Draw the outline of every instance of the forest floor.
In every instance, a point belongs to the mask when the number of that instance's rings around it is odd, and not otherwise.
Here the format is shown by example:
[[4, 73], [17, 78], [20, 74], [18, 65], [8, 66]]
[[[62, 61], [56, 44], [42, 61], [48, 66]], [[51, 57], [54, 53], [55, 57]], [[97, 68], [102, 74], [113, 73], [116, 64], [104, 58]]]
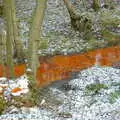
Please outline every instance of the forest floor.
[[[80, 33], [76, 31], [75, 32], [71, 26], [70, 17], [65, 5], [64, 4], [63, 0], [49, 0], [47, 4], [47, 8], [46, 8], [44, 20], [42, 29], [43, 31], [43, 43], [40, 47], [39, 50], [39, 54], [42, 55], [50, 55], [63, 54], [80, 53], [86, 51], [95, 49], [100, 48], [106, 47], [107, 45], [107, 40], [101, 39], [100, 40], [98, 36], [98, 40], [87, 40], [82, 38], [82, 37], [84, 33]], [[31, 18], [32, 10], [34, 10], [35, 4], [36, 3], [31, 0], [28, 1], [26, 5], [26, 1], [22, 0], [21, 1], [17, 0], [17, 15], [20, 20], [20, 26], [19, 26], [21, 30], [21, 38], [27, 46], [27, 41], [29, 33], [30, 20]], [[98, 14], [97, 16], [93, 9], [90, 8], [90, 4], [88, 4], [86, 10], [83, 6], [83, 4], [74, 4], [77, 3], [73, 0], [71, 0], [75, 6], [76, 10], [79, 14], [79, 11], [83, 16], [87, 14], [87, 12], [91, 15], [89, 16], [93, 16], [94, 22], [93, 28], [96, 35], [99, 30], [100, 29], [98, 25], [99, 14], [103, 14], [108, 12], [108, 10], [103, 8], [96, 14]], [[120, 19], [118, 14], [118, 17], [115, 13], [120, 13], [119, 12], [120, 10], [120, 6], [119, 3], [113, 11], [112, 9], [110, 13], [114, 13], [112, 16], [113, 18], [117, 18], [116, 17]], [[120, 29], [118, 28], [113, 28], [113, 32], [114, 31], [119, 34], [120, 33]], [[20, 8], [25, 8], [23, 9]]]
[[[106, 67], [94, 66], [91, 68], [89, 68], [78, 73], [76, 77], [71, 80], [66, 82], [67, 83], [62, 84], [62, 81], [54, 84], [53, 85], [48, 87], [46, 92], [42, 100], [40, 101], [38, 106], [31, 107], [27, 107], [23, 106], [19, 107], [13, 105], [8, 107], [7, 108], [0, 117], [1, 120], [21, 120], [19, 119], [26, 120], [64, 120], [95, 120], [119, 120], [120, 118], [120, 69], [113, 68], [111, 67]], [[12, 96], [14, 96], [19, 95], [19, 91], [18, 94], [12, 94]], [[49, 93], [51, 94], [53, 98], [49, 97]], [[26, 79], [24, 76], [21, 80]], [[17, 84], [16, 87], [18, 87]]]
[[[54, 84], [48, 87], [43, 98], [39, 100], [39, 105], [32, 107], [24, 107], [26, 106], [19, 107], [12, 105], [8, 106], [0, 117], [0, 120], [58, 120], [120, 120], [120, 69], [110, 67], [106, 67], [94, 66], [94, 67], [83, 70], [76, 75], [73, 79], [64, 83], [60, 82]], [[47, 49], [43, 47], [44, 48], [38, 52], [41, 54], [61, 54], [78, 53], [82, 52], [87, 49], [91, 49], [93, 47], [94, 43], [81, 39], [79, 32], [75, 32], [71, 27], [70, 22], [69, 15], [65, 6], [62, 0], [49, 0], [44, 22], [43, 27], [43, 33], [46, 43], [48, 43]], [[25, 44], [27, 43], [29, 27], [29, 22], [28, 24], [29, 18], [26, 17], [31, 17], [32, 10], [36, 4], [31, 0], [27, 1], [23, 0], [17, 0], [17, 5], [19, 6], [17, 11], [17, 15], [21, 20], [20, 26], [21, 30], [21, 38]], [[7, 89], [6, 95], [7, 99], [12, 99], [8, 97], [24, 94], [28, 91], [27, 84], [27, 78], [23, 76], [14, 81], [9, 79], [9, 85], [10, 89]], [[25, 91], [11, 92], [16, 90], [14, 88], [20, 87], [23, 83], [25, 80], [26, 86], [21, 86], [21, 88], [26, 89]], [[104, 47], [106, 41], [102, 40], [97, 40], [97, 47]], [[8, 85], [8, 80], [1, 78], [0, 84]], [[52, 97], [49, 97], [49, 91]], [[117, 10], [120, 10], [119, 5]], [[22, 80], [22, 83], [17, 81]], [[120, 32], [119, 28], [117, 32]]]

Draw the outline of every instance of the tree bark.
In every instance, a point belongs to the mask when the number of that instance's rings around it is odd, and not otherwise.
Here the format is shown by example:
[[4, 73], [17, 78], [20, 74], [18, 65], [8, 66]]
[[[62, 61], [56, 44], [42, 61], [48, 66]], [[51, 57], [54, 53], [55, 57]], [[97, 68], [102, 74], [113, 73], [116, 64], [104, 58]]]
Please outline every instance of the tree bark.
[[5, 63], [7, 62], [5, 60], [6, 56], [5, 58], [6, 46], [6, 36], [5, 32], [1, 30], [0, 33], [0, 64], [2, 67], [3, 76], [7, 76], [5, 74]]
[[[79, 14], [77, 14], [75, 10], [73, 5], [71, 4], [69, 0], [63, 0], [67, 8], [70, 15], [71, 21], [71, 25], [74, 29], [75, 30], [80, 32], [89, 33], [87, 32], [91, 30], [91, 19], [88, 18], [90, 17], [83, 16]], [[86, 37], [86, 34], [85, 35]]]
[[70, 15], [71, 19], [79, 19], [79, 16], [77, 16], [73, 5], [68, 1], [70, 0], [63, 0], [65, 4]]
[[[17, 62], [21, 61], [23, 59], [24, 55], [23, 46], [22, 41], [20, 41], [19, 32], [18, 31], [17, 24], [16, 11], [15, 4], [15, 0], [10, 0], [8, 1], [7, 0], [3, 1], [3, 3], [4, 9], [8, 10], [6, 9], [6, 5], [7, 1], [9, 3], [8, 8], [9, 6], [8, 11], [9, 10], [7, 14], [11, 14], [8, 16], [11, 16], [10, 20], [11, 22], [11, 29], [12, 31], [11, 32], [13, 36], [12, 42], [13, 44], [14, 52], [13, 50], [14, 56], [16, 59], [17, 57]], [[6, 17], [6, 14], [4, 10], [5, 16], [5, 19], [7, 23]]]
[[6, 43], [6, 50], [7, 64], [9, 70], [9, 74], [8, 72], [10, 78], [13, 78], [14, 77], [13, 64], [13, 44], [12, 44], [14, 39], [13, 28], [13, 24], [12, 15], [11, 11], [12, 13], [11, 8], [11, 0], [5, 0], [3, 1], [4, 7], [4, 12], [6, 23], [6, 28], [7, 34], [6, 38], [7, 36], [6, 40], [7, 38]]
[[38, 50], [38, 46], [41, 40], [42, 40], [41, 35], [42, 37], [42, 31], [41, 29], [44, 16], [44, 12], [46, 7], [46, 4], [47, 0], [36, 0], [36, 7], [35, 11], [33, 15], [32, 23], [30, 31], [30, 36], [28, 50], [28, 59], [30, 67], [32, 71], [32, 74], [35, 81], [36, 77], [36, 71], [38, 64], [38, 58], [37, 54]]
[[15, 0], [10, 0], [10, 5], [11, 3], [10, 8], [11, 6], [11, 12], [12, 20], [13, 26], [12, 24], [13, 29], [14, 43], [15, 43], [14, 48], [15, 46], [16, 57], [18, 60], [18, 61], [24, 57], [23, 48], [22, 41], [20, 41], [20, 39], [18, 31], [17, 24], [16, 11], [15, 4]]
[[71, 25], [75, 30], [79, 30], [79, 20], [82, 18], [78, 15], [77, 15], [73, 5], [68, 1], [70, 0], [63, 0], [69, 13], [71, 21]]
[[0, 33], [0, 65], [4, 64], [3, 63], [3, 44], [2, 33]]

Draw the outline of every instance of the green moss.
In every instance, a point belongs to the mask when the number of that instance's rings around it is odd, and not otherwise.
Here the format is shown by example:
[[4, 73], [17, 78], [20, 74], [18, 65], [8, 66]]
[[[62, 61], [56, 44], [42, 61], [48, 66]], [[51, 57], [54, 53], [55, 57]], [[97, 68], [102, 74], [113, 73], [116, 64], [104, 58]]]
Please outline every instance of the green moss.
[[95, 11], [98, 11], [100, 7], [99, 4], [99, 0], [93, 0], [93, 5], [92, 6]]
[[46, 39], [44, 39], [40, 41], [39, 49], [47, 49], [48, 47], [48, 40]]
[[7, 103], [6, 105], [6, 102], [3, 97], [0, 97], [0, 114], [2, 114], [2, 113], [6, 107]]
[[103, 27], [110, 26], [117, 27], [120, 23], [120, 12], [113, 10], [108, 10], [110, 11], [106, 10], [104, 10], [100, 12], [100, 18], [101, 24]]
[[106, 40], [108, 42], [108, 46], [115, 45], [116, 45], [120, 44], [120, 35], [118, 34], [116, 34], [107, 30], [102, 30], [101, 33], [105, 41]]
[[96, 39], [94, 38], [93, 38], [89, 40], [88, 43], [88, 50], [87, 48], [88, 52], [90, 50], [94, 50], [92, 49], [98, 48], [98, 43]]
[[96, 94], [102, 89], [107, 89], [108, 87], [104, 84], [96, 83], [98, 84], [90, 84], [86, 86], [85, 91], [87, 94], [94, 93], [92, 94]]
[[116, 100], [117, 99], [120, 97], [120, 90], [110, 93], [109, 98], [110, 103], [113, 104]]

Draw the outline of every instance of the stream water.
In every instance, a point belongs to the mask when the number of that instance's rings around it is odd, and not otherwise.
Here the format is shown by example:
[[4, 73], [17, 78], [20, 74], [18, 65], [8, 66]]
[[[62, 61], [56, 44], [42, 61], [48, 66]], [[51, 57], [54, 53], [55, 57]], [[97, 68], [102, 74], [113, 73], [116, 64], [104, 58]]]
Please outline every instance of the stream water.
[[[40, 63], [41, 63], [37, 70], [37, 77], [36, 75], [38, 85], [40, 86], [44, 86], [49, 84], [55, 81], [60, 80], [66, 79], [72, 77], [72, 73], [77, 72], [78, 72], [83, 69], [94, 66], [95, 65], [105, 66], [120, 65], [115, 63], [118, 63], [120, 60], [120, 54], [119, 56], [120, 50], [120, 46], [116, 46], [116, 47], [105, 48], [87, 52], [85, 53], [78, 54], [66, 55], [60, 55], [49, 57], [48, 57], [43, 58], [47, 60], [40, 61]], [[15, 65], [14, 67], [14, 71], [15, 77], [18, 77], [24, 74], [25, 72], [26, 65], [24, 64], [20, 65]], [[4, 67], [0, 66], [0, 77], [4, 76], [3, 75], [3, 68]], [[5, 68], [5, 74], [7, 73], [9, 77], [8, 71], [8, 68]]]

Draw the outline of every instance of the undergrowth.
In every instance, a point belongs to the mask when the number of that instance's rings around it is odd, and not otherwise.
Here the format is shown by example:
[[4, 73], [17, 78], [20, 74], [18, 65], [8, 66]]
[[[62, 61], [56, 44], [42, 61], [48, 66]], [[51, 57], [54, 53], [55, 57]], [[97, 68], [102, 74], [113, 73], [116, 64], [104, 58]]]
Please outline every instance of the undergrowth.
[[104, 84], [96, 83], [92, 83], [94, 84], [90, 84], [85, 87], [85, 93], [88, 94], [92, 94], [90, 93], [95, 94], [100, 93], [98, 92], [102, 89], [108, 89], [108, 87]]
[[7, 105], [7, 104], [3, 97], [0, 97], [0, 116], [2, 114], [5, 109]]
[[116, 91], [115, 91], [111, 93], [110, 92], [109, 99], [110, 103], [113, 104], [120, 96], [120, 90]]

